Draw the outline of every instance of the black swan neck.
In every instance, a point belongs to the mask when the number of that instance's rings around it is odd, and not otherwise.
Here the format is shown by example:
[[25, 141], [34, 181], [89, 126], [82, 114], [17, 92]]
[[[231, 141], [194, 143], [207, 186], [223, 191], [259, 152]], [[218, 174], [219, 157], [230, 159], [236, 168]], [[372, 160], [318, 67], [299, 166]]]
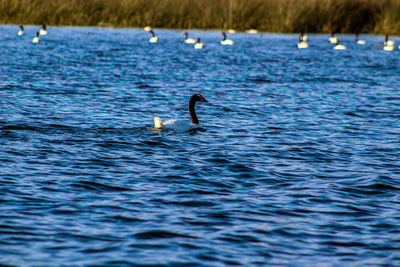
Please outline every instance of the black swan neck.
[[198, 125], [199, 123], [198, 117], [197, 116], [195, 110], [196, 99], [193, 97], [192, 97], [189, 102], [189, 110], [192, 122], [192, 124], [194, 124]]

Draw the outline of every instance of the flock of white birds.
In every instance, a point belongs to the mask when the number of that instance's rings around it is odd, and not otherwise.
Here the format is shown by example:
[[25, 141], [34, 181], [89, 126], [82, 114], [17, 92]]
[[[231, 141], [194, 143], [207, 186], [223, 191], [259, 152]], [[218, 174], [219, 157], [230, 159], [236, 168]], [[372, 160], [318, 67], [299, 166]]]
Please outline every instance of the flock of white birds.
[[[193, 44], [194, 49], [202, 49], [206, 46], [201, 42], [200, 38], [193, 39], [189, 37], [188, 31], [183, 33], [184, 39], [184, 43]], [[333, 49], [338, 50], [345, 50], [348, 48], [346, 46], [340, 43], [340, 39], [331, 32], [329, 39], [330, 43], [334, 44]], [[299, 41], [297, 45], [298, 49], [304, 49], [309, 48], [308, 39], [307, 35], [300, 33], [299, 36]], [[383, 50], [388, 51], [395, 51], [395, 43], [393, 40], [389, 40], [386, 34], [384, 40]], [[36, 35], [32, 40], [33, 43], [40, 43], [40, 35], [47, 35], [46, 25], [43, 24], [39, 30], [37, 31]], [[159, 43], [159, 37], [155, 33], [149, 25], [143, 28], [147, 32], [152, 35], [149, 40], [149, 43]], [[225, 45], [230, 46], [234, 45], [234, 41], [227, 38], [227, 35], [224, 30], [221, 34], [223, 38], [220, 42], [221, 45]], [[24, 29], [23, 25], [19, 25], [18, 37], [24, 35]], [[360, 45], [365, 45], [367, 41], [358, 39], [358, 33], [356, 36], [356, 43]], [[250, 29], [245, 32], [251, 34], [256, 34], [259, 32], [255, 29]], [[234, 34], [236, 30], [230, 29], [226, 31], [227, 33]], [[400, 49], [400, 45], [398, 48]]]

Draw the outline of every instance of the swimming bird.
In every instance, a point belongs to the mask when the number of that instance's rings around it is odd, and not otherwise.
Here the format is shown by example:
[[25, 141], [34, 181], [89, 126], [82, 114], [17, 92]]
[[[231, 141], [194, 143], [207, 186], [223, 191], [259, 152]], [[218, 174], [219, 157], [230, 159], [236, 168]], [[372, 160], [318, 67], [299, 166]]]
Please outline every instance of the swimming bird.
[[395, 49], [394, 44], [395, 44], [393, 40], [388, 40], [388, 36], [387, 33], [384, 37], [384, 45], [383, 50], [388, 51], [393, 51]]
[[359, 34], [357, 32], [356, 37], [356, 43], [359, 44], [363, 45], [367, 43], [366, 42], [365, 40], [359, 40], [358, 38]]
[[331, 30], [329, 31], [331, 35], [330, 34], [329, 40], [331, 43], [335, 43], [335, 44], [339, 42], [339, 37], [338, 39], [335, 35], [334, 37], [334, 32]]
[[337, 42], [335, 46], [334, 47], [335, 50], [346, 50], [346, 46], [340, 44], [340, 40], [341, 39], [337, 38]]
[[304, 36], [302, 32], [299, 35], [299, 40], [298, 45], [297, 45], [299, 49], [309, 48], [307, 47], [309, 47], [307, 42], [304, 40]]
[[153, 30], [148, 31], [149, 34], [152, 34], [152, 36], [149, 40], [150, 43], [157, 43], [159, 40], [158, 36], [156, 36]]
[[20, 36], [24, 34], [24, 29], [23, 25], [19, 25], [19, 29], [20, 29], [17, 34], [19, 35], [17, 36]]
[[188, 34], [189, 33], [185, 32], [182, 34], [185, 36], [184, 43], [187, 43], [192, 44], [196, 43], [196, 40], [192, 38], [190, 38], [189, 39]]
[[39, 31], [35, 34], [37, 35], [33, 38], [32, 42], [35, 43], [39, 43], [40, 42], [39, 35], [40, 37], [40, 32]]
[[172, 129], [179, 132], [187, 131], [192, 129], [198, 127], [199, 123], [199, 120], [196, 114], [195, 110], [195, 106], [196, 102], [209, 102], [200, 94], [195, 94], [190, 98], [189, 105], [189, 112], [191, 119], [192, 123], [191, 124], [180, 121], [175, 119], [169, 120], [163, 123], [159, 117], [157, 116], [154, 117], [154, 127], [157, 128], [165, 128]]
[[41, 24], [41, 28], [39, 32], [40, 34], [41, 35], [47, 35], [47, 31], [46, 26], [44, 23], [42, 26]]
[[144, 30], [148, 32], [151, 31], [151, 27], [150, 26], [146, 26], [145, 25]]
[[246, 33], [251, 34], [257, 34], [258, 32], [258, 30], [256, 29], [250, 29], [246, 30]]
[[200, 41], [200, 38], [197, 38], [196, 42], [194, 46], [195, 49], [203, 49], [204, 48], [204, 44]]
[[228, 40], [225, 32], [222, 32], [221, 34], [223, 37], [223, 39], [220, 43], [223, 45], [233, 45], [234, 43], [234, 41], [229, 39]]

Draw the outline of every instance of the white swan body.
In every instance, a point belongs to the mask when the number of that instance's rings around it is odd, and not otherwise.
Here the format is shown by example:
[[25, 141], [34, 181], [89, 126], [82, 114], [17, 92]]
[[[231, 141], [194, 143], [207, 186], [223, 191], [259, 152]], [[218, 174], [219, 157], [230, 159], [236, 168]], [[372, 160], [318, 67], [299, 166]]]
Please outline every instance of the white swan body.
[[35, 43], [39, 43], [40, 41], [39, 37], [40, 33], [38, 31], [36, 35], [33, 39], [32, 42]]
[[196, 42], [194, 46], [195, 49], [203, 49], [204, 48], [204, 44], [200, 41], [200, 38], [197, 38]]
[[19, 35], [17, 36], [22, 36], [24, 33], [24, 27], [21, 25], [19, 25], [19, 29], [20, 29], [17, 34]]
[[258, 30], [256, 29], [250, 29], [246, 30], [246, 33], [251, 34], [257, 34], [258, 32]]
[[208, 101], [205, 98], [199, 94], [194, 94], [191, 98], [189, 102], [189, 111], [191, 118], [192, 122], [191, 124], [184, 122], [180, 120], [174, 119], [169, 120], [163, 123], [161, 119], [157, 116], [154, 116], [154, 128], [160, 129], [164, 128], [173, 130], [179, 132], [189, 131], [189, 130], [197, 128], [199, 124], [199, 121], [195, 112], [195, 104], [197, 101], [206, 102]]
[[330, 42], [335, 44], [339, 42], [339, 39], [336, 37], [335, 36], [331, 36], [329, 39]]
[[396, 43], [392, 40], [388, 40], [388, 42], [387, 40], [385, 45], [390, 46], [394, 46], [395, 44]]
[[222, 40], [221, 43], [223, 45], [233, 45], [234, 43], [234, 41], [229, 39], [225, 39], [227, 40]]
[[152, 36], [149, 40], [150, 43], [157, 43], [159, 40], [158, 36], [156, 36], [153, 30], [148, 31], [149, 34], [152, 34]]
[[196, 40], [192, 38], [188, 38], [184, 40], [184, 43], [192, 44], [196, 43]]
[[363, 45], [367, 43], [366, 42], [365, 40], [357, 40], [357, 44]]
[[395, 48], [394, 45], [384, 45], [383, 50], [386, 51], [394, 51]]
[[169, 120], [163, 123], [159, 117], [155, 115], [154, 120], [155, 125], [154, 127], [158, 129], [164, 128], [165, 129], [169, 129], [173, 130], [177, 132], [185, 132], [190, 130], [195, 129], [199, 126], [195, 124], [190, 124], [186, 122], [180, 120], [174, 119]]
[[222, 46], [223, 45], [233, 45], [234, 43], [234, 41], [229, 39], [228, 40], [225, 32], [222, 32], [221, 35], [223, 36], [223, 40], [220, 42]]
[[300, 41], [298, 44], [298, 48], [301, 49], [308, 48], [309, 47], [308, 43], [304, 41]]
[[194, 47], [196, 49], [203, 49], [204, 48], [204, 44], [200, 42], [199, 42], [195, 44]]
[[236, 30], [232, 29], [228, 29], [227, 32], [231, 34], [235, 34], [236, 32]]
[[149, 41], [151, 43], [157, 43], [159, 40], [158, 36], [154, 36], [150, 38]]
[[346, 50], [346, 46], [339, 44], [338, 44], [334, 46], [334, 49], [337, 50]]
[[47, 32], [46, 25], [43, 24], [41, 27], [41, 29], [39, 31], [39, 35], [47, 35], [48, 33]]
[[197, 43], [196, 42], [196, 40], [192, 38], [190, 38], [189, 39], [188, 34], [189, 33], [185, 32], [182, 34], [185, 36], [184, 43], [191, 44]]

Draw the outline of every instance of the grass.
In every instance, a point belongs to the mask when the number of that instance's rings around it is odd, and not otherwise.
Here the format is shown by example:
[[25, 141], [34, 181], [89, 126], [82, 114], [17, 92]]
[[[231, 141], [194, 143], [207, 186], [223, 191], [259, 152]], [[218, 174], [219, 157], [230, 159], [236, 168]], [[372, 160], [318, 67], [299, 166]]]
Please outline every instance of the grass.
[[54, 0], [50, 1], [34, 0], [0, 0], [0, 23], [29, 24], [68, 25], [95, 26], [132, 27], [142, 27], [148, 25], [153, 27], [191, 29], [189, 28], [209, 29], [233, 28], [239, 30], [254, 28], [262, 31], [275, 32], [326, 32], [330, 31], [353, 33], [400, 34], [400, 0], [117, 0]]

